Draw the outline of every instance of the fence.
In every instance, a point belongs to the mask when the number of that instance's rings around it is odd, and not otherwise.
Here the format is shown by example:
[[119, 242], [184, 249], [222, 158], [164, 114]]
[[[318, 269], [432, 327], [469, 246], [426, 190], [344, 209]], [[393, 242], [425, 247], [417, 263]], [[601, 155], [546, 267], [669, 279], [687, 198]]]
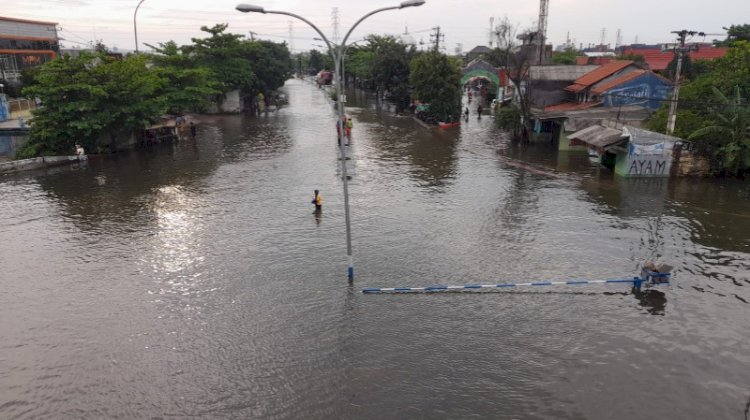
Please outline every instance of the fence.
[[31, 117], [31, 111], [37, 107], [34, 100], [22, 98], [12, 99], [8, 100], [8, 105], [10, 112], [10, 119], [21, 117]]

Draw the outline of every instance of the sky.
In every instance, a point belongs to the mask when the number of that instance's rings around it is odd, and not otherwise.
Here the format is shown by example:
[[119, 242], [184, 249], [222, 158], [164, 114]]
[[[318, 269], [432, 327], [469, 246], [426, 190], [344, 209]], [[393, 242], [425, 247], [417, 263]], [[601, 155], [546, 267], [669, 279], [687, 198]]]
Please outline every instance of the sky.
[[[305, 22], [281, 15], [237, 12], [235, 8], [239, 2], [247, 2], [272, 10], [291, 12], [304, 17], [317, 26], [329, 38], [334, 39], [333, 8], [338, 10], [338, 31], [340, 39], [360, 17], [378, 8], [399, 5], [399, 0], [144, 0], [137, 13], [138, 36], [141, 50], [149, 49], [143, 43], [155, 44], [172, 40], [181, 45], [189, 43], [192, 37], [203, 38], [206, 34], [200, 31], [200, 27], [223, 23], [229, 24], [229, 32], [249, 35], [249, 31], [255, 32], [257, 38], [289, 43], [294, 52], [306, 51], [322, 43], [313, 39], [319, 36]], [[723, 39], [724, 27], [734, 24], [750, 23], [750, 0], [716, 0], [712, 2], [698, 2], [694, 0], [549, 0], [547, 40], [554, 45], [563, 44], [568, 38], [577, 45], [598, 44], [604, 35], [605, 43], [615, 45], [618, 29], [623, 45], [636, 42], [653, 44], [674, 42], [675, 36], [670, 32], [685, 29], [710, 33], [704, 40]], [[505, 17], [521, 29], [535, 28], [539, 12], [539, 0], [427, 0], [423, 6], [386, 11], [369, 17], [355, 29], [347, 42], [359, 40], [371, 33], [399, 35], [408, 30], [415, 41], [429, 44], [435, 27], [445, 36], [441, 45], [446, 53], [454, 53], [460, 45], [464, 53], [476, 46], [489, 44], [490, 18], [494, 17], [496, 22]], [[135, 46], [133, 22], [134, 13], [139, 0], [3, 0], [0, 16], [57, 22], [63, 48], [84, 47], [91, 41], [100, 40], [110, 47], [120, 50], [133, 50]], [[693, 38], [697, 43], [704, 38]]]

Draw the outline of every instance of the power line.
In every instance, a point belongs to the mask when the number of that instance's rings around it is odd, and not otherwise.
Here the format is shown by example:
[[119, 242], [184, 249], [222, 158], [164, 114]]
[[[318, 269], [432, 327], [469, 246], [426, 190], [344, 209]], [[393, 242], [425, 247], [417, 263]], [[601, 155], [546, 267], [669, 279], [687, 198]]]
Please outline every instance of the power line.
[[604, 94], [601, 96], [634, 99], [640, 99], [644, 101], [658, 101], [662, 103], [671, 103], [677, 101], [681, 105], [702, 105], [708, 107], [750, 107], [750, 101], [735, 103], [729, 103], [731, 104], [714, 102], [703, 101], [679, 100], [667, 98], [651, 97], [638, 96], [632, 95], [618, 94], [612, 93], [614, 94]]
[[435, 52], [440, 50], [440, 43], [445, 40], [444, 39], [445, 36], [443, 32], [441, 35], [440, 26], [438, 26], [431, 29], [435, 32], [431, 34], [430, 35], [430, 42], [435, 44], [434, 45], [433, 47]]

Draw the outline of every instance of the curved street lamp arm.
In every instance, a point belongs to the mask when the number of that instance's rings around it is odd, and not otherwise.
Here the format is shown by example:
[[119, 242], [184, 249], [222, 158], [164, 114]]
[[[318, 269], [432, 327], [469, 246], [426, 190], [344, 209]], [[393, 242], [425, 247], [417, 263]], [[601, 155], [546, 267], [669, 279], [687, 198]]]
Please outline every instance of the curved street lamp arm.
[[135, 8], [133, 20], [134, 29], [135, 43], [135, 51], [137, 55], [139, 53], [138, 46], [138, 40], [137, 27], [136, 18], [138, 10], [141, 5], [145, 0], [140, 0], [136, 8]]
[[311, 22], [305, 18], [299, 15], [290, 12], [265, 10], [261, 13], [272, 14], [278, 14], [290, 16], [298, 19], [304, 22], [314, 29], [318, 33], [322, 39], [326, 44], [328, 46], [329, 52], [333, 57], [332, 57], [336, 62], [336, 57], [332, 55], [334, 50], [332, 46], [333, 45], [318, 27]]
[[377, 13], [389, 10], [399, 9], [403, 6], [393, 6], [389, 7], [386, 7], [374, 10], [361, 17], [349, 30], [346, 34], [342, 41], [340, 45], [343, 46], [345, 45], [347, 40], [353, 31], [362, 21], [371, 16]]

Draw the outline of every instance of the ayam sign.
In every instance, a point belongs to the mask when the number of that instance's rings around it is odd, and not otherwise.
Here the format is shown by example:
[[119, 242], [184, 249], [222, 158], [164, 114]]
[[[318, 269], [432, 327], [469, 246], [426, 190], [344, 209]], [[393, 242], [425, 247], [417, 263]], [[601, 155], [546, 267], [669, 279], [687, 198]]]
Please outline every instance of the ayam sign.
[[660, 143], [649, 145], [629, 144], [629, 162], [628, 175], [665, 175], [669, 173], [670, 159], [665, 154], [665, 143]]

